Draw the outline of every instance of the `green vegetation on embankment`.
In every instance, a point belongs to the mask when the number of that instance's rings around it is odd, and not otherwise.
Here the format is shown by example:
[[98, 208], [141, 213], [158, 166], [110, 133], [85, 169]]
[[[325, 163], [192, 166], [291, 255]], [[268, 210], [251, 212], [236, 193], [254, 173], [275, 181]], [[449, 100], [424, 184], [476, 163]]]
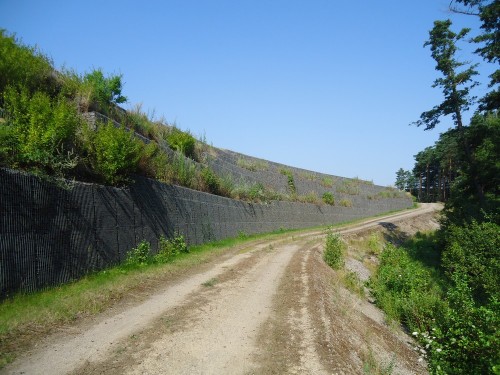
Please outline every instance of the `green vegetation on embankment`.
[[[257, 202], [285, 200], [324, 205], [337, 205], [348, 207], [355, 205], [347, 195], [366, 195], [368, 199], [406, 198], [404, 193], [387, 189], [379, 192], [377, 188], [361, 192], [360, 186], [370, 183], [356, 178], [351, 179], [324, 177], [321, 182], [316, 180], [316, 174], [306, 174], [278, 167], [271, 163], [240, 155], [237, 161], [227, 160], [226, 153], [208, 145], [204, 140], [196, 140], [189, 131], [183, 131], [143, 112], [140, 105], [126, 112], [117, 105], [128, 101], [122, 92], [122, 75], [108, 75], [98, 68], [82, 74], [68, 69], [56, 70], [51, 59], [37, 49], [25, 45], [6, 31], [0, 30], [0, 166], [24, 170], [49, 178], [62, 178], [119, 186], [130, 183], [134, 174], [156, 179], [160, 181], [231, 198]], [[299, 180], [310, 179], [314, 183], [298, 189]], [[224, 153], [216, 168], [212, 162], [219, 153]], [[258, 172], [267, 173], [267, 180], [260, 179]], [[255, 172], [249, 176], [237, 171]], [[273, 183], [282, 180], [283, 188]]]

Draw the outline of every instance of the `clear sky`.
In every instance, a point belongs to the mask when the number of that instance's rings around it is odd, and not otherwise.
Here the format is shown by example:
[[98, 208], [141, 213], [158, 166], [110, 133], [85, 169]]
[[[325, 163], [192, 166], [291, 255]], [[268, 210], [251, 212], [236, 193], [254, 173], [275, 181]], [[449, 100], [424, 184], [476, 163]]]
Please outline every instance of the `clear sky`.
[[[98, 67], [108, 73], [123, 74], [124, 93], [129, 99], [126, 109], [142, 102], [143, 109], [167, 120], [216, 146], [306, 169], [347, 177], [359, 177], [383, 185], [394, 185], [396, 169], [412, 169], [415, 154], [436, 141], [440, 133], [452, 126], [451, 119], [446, 119], [432, 132], [408, 125], [419, 118], [420, 113], [441, 102], [441, 91], [430, 88], [437, 75], [429, 49], [422, 48], [435, 19], [452, 18], [456, 30], [467, 25], [477, 30], [477, 22], [474, 17], [449, 14], [449, 0], [385, 0], [381, 1], [287, 0], [164, 0], [147, 1], [0, 0], [0, 25], [29, 45], [35, 45], [52, 58], [56, 67], [66, 66], [82, 73]], [[481, 97], [487, 89], [485, 74], [480, 77], [484, 83], [475, 93]], [[472, 59], [471, 55], [464, 52], [463, 59]]]

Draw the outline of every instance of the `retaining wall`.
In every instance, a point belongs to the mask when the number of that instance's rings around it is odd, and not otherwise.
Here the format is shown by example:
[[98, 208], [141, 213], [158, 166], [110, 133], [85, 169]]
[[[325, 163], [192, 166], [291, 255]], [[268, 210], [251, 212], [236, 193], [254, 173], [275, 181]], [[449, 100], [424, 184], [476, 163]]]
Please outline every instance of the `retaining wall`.
[[371, 200], [358, 197], [353, 207], [343, 207], [286, 202], [273, 202], [269, 204], [252, 204], [212, 195], [139, 177], [131, 186], [121, 189], [93, 184], [73, 183], [68, 189], [25, 173], [0, 168], [0, 300], [19, 291], [30, 292], [76, 279], [90, 272], [102, 269], [121, 262], [128, 251], [144, 239], [151, 242], [153, 249], [157, 250], [157, 240], [162, 235], [170, 237], [177, 232], [182, 233], [190, 245], [236, 236], [242, 232], [249, 234], [273, 231], [282, 228], [292, 229], [331, 224], [369, 216], [384, 212], [411, 207], [411, 199], [401, 198]]

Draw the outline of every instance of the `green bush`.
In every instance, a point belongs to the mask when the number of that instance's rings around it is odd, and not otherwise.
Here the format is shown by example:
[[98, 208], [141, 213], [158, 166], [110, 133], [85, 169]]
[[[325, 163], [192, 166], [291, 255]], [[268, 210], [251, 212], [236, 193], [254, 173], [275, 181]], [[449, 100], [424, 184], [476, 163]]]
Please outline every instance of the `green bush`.
[[311, 191], [305, 195], [303, 195], [295, 196], [296, 200], [303, 203], [317, 204], [320, 202], [317, 194], [315, 191]]
[[[377, 304], [392, 318], [401, 322], [414, 333], [425, 351], [431, 373], [436, 374], [497, 374], [500, 357], [500, 335], [498, 329], [500, 321], [500, 306], [497, 296], [490, 296], [487, 301], [474, 299], [474, 283], [469, 275], [474, 275], [470, 270], [466, 273], [466, 267], [460, 266], [461, 258], [457, 258], [457, 267], [447, 268], [448, 280], [444, 275], [436, 245], [443, 245], [439, 237], [419, 235], [399, 249], [390, 244], [385, 248], [380, 258], [380, 266], [370, 283]], [[464, 247], [465, 240], [461, 237], [466, 235], [476, 246], [478, 234], [469, 232], [479, 230], [480, 226], [474, 224], [467, 230], [453, 229], [461, 233], [454, 233], [448, 238], [458, 239]], [[453, 261], [451, 257], [447, 261], [449, 266], [453, 265]], [[474, 248], [468, 248], [470, 253], [474, 253]]]
[[252, 171], [266, 170], [270, 167], [269, 166], [268, 162], [259, 160], [254, 160], [241, 157], [237, 159], [237, 165], [242, 168]]
[[127, 182], [129, 181], [130, 174], [136, 172], [143, 147], [143, 143], [135, 138], [133, 134], [122, 127], [115, 127], [112, 122], [99, 124], [96, 131], [88, 130], [87, 133], [89, 139], [86, 145], [91, 165], [96, 172], [100, 175], [104, 182], [114, 185]]
[[328, 177], [323, 177], [320, 183], [323, 187], [328, 188], [332, 188], [334, 184], [334, 182], [332, 178]]
[[18, 144], [12, 127], [3, 122], [0, 122], [0, 165], [7, 166], [15, 166], [18, 154], [17, 148]]
[[466, 275], [458, 272], [453, 275], [453, 284], [448, 291], [447, 296], [448, 306], [445, 311], [444, 317], [439, 321], [434, 330], [430, 330], [431, 335], [424, 333], [420, 338], [423, 345], [428, 346], [428, 360], [433, 373], [440, 374], [497, 374], [500, 369], [500, 334], [498, 330], [500, 326], [500, 304], [497, 298], [493, 298], [486, 304], [479, 306], [475, 303]]
[[168, 167], [168, 156], [164, 150], [160, 148], [156, 142], [151, 142], [144, 146], [141, 153], [140, 158], [138, 162], [138, 170], [140, 174], [154, 179], [163, 180], [165, 172]]
[[339, 206], [346, 207], [352, 207], [352, 201], [348, 199], [342, 199], [339, 204], [341, 205]]
[[401, 322], [411, 329], [421, 331], [428, 330], [433, 323], [433, 319], [443, 311], [442, 291], [430, 271], [418, 261], [411, 258], [406, 249], [388, 244], [381, 254], [379, 267], [375, 276], [370, 283], [378, 305], [393, 319]]
[[500, 226], [494, 223], [484, 222], [480, 224], [474, 221], [470, 224], [462, 227], [454, 225], [450, 226], [445, 235], [446, 246], [442, 256], [442, 263], [444, 268], [450, 275], [458, 272], [467, 276], [475, 300], [484, 302], [493, 296], [500, 298], [499, 294], [500, 278]]
[[114, 75], [107, 77], [105, 77], [101, 69], [96, 69], [84, 75], [82, 81], [83, 91], [87, 90], [90, 95], [90, 102], [96, 106], [98, 110], [108, 113], [114, 104], [126, 103], [127, 99], [126, 97], [122, 95], [122, 75]]
[[329, 232], [326, 237], [326, 242], [323, 257], [325, 261], [331, 268], [336, 269], [340, 269], [344, 264], [344, 255], [345, 245], [339, 235], [331, 232]]
[[170, 239], [168, 239], [162, 235], [159, 240], [159, 244], [158, 253], [154, 257], [154, 261], [161, 264], [166, 263], [172, 260], [176, 256], [182, 253], [188, 253], [189, 251], [188, 247], [183, 236], [178, 234]]
[[142, 240], [136, 248], [131, 249], [127, 254], [127, 257], [125, 263], [128, 266], [142, 266], [146, 265], [150, 262], [151, 256], [151, 246], [149, 242]]
[[194, 137], [188, 132], [184, 132], [174, 127], [170, 133], [166, 136], [166, 140], [169, 146], [174, 150], [178, 151], [184, 155], [189, 158], [194, 159], [195, 155], [195, 147], [196, 141]]
[[76, 134], [81, 125], [81, 121], [78, 116], [75, 107], [63, 97], [59, 96], [53, 99], [46, 93], [38, 91], [31, 95], [26, 88], [17, 89], [11, 86], [6, 88], [3, 96], [7, 121], [1, 125], [2, 129], [1, 133], [6, 142], [2, 146], [2, 154], [11, 156], [11, 162], [18, 165], [41, 169], [58, 173], [63, 173], [65, 169], [70, 169], [77, 164], [68, 162], [74, 151], [76, 139]]
[[329, 192], [325, 192], [322, 197], [323, 202], [329, 205], [331, 205], [333, 206], [335, 202], [334, 199], [333, 193]]

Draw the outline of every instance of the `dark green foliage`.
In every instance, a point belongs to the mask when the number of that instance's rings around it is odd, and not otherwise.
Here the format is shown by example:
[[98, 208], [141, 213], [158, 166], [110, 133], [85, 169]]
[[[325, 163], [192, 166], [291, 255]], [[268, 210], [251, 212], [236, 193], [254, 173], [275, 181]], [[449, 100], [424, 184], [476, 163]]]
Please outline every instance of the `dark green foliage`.
[[323, 256], [324, 261], [333, 269], [340, 269], [344, 264], [344, 255], [345, 245], [339, 235], [335, 233], [330, 232], [327, 233], [324, 253]]
[[334, 198], [333, 193], [329, 192], [325, 192], [322, 197], [324, 203], [328, 204], [333, 206], [335, 202]]
[[387, 245], [382, 254], [380, 261], [380, 265], [375, 278], [371, 284], [377, 303], [391, 318], [402, 322], [412, 330], [428, 330], [431, 326], [434, 318], [443, 310], [442, 293], [436, 280], [432, 277], [433, 273], [418, 261], [412, 258], [406, 249], [396, 247], [392, 245]]
[[89, 89], [90, 98], [90, 102], [94, 104], [100, 110], [107, 114], [113, 105], [123, 103], [127, 101], [126, 97], [122, 95], [122, 75], [114, 75], [107, 77], [105, 77], [101, 69], [96, 69], [84, 75], [82, 82], [83, 86]]
[[[447, 295], [448, 306], [434, 333], [435, 340], [429, 352], [429, 364], [436, 374], [498, 374], [500, 359], [500, 316], [500, 304], [497, 298], [493, 298], [486, 304], [478, 305], [472, 297], [467, 276], [457, 271], [453, 276], [452, 285], [449, 289]], [[497, 372], [493, 369], [497, 365]]]
[[[498, 245], [499, 227], [493, 224], [474, 224], [465, 229], [458, 227], [452, 228], [447, 236], [436, 237], [419, 235], [399, 249], [389, 244], [382, 254], [380, 266], [370, 285], [378, 305], [382, 307], [389, 316], [402, 322], [411, 330], [425, 347], [431, 372], [437, 374], [495, 374], [493, 367], [499, 363], [500, 345], [500, 337], [498, 329], [500, 321], [500, 305], [498, 301]], [[442, 264], [439, 248], [444, 246]]]
[[[429, 147], [415, 155], [415, 162], [410, 188], [413, 194], [418, 197], [420, 202], [447, 201], [447, 216], [455, 222], [464, 221], [467, 217], [480, 219], [486, 215], [493, 215], [500, 208], [500, 119], [496, 113], [477, 114], [472, 118], [470, 126], [465, 126], [460, 134], [457, 129], [450, 130], [442, 134], [434, 146]], [[463, 146], [464, 142], [468, 145], [469, 153], [469, 158]], [[405, 171], [399, 170], [398, 177]], [[482, 199], [478, 194], [478, 189], [481, 193]]]
[[194, 137], [188, 132], [184, 132], [174, 127], [170, 133], [166, 136], [166, 140], [171, 148], [181, 153], [185, 156], [189, 158], [194, 159], [195, 155], [195, 147], [196, 141]]
[[452, 2], [463, 4], [467, 8], [461, 9], [456, 6], [451, 6], [452, 10], [462, 13], [471, 14], [479, 16], [481, 23], [481, 33], [472, 39], [473, 42], [481, 45], [476, 49], [475, 53], [482, 57], [486, 61], [490, 63], [496, 64], [497, 68], [490, 76], [490, 80], [489, 87], [491, 88], [496, 86], [496, 88], [485, 95], [480, 101], [480, 110], [485, 111], [491, 111], [500, 109], [500, 90], [498, 86], [500, 83], [500, 70], [497, 63], [500, 61], [500, 48], [499, 44], [500, 26], [500, 3], [496, 0], [476, 0], [472, 1], [468, 0], [456, 0]]
[[[490, 217], [494, 222], [500, 223], [500, 119], [497, 114], [488, 113], [486, 114], [476, 114], [471, 121], [470, 126], [464, 129], [464, 136], [470, 150], [470, 162], [468, 162], [464, 150], [459, 147], [456, 151], [456, 155], [460, 168], [456, 173], [456, 178], [452, 187], [451, 195], [446, 206], [446, 214], [448, 222], [457, 224], [464, 223], [470, 223], [472, 219], [483, 221]], [[476, 192], [480, 190], [481, 196]]]
[[485, 302], [490, 298], [495, 296], [500, 298], [499, 290], [500, 282], [500, 226], [489, 222], [478, 223], [474, 221], [470, 224], [462, 227], [454, 225], [449, 226], [445, 234], [446, 238], [446, 246], [443, 253], [443, 267], [449, 275], [453, 275], [457, 273], [461, 275], [465, 275], [468, 281], [468, 285], [471, 289], [472, 295], [476, 301]]
[[154, 263], [162, 264], [170, 262], [177, 256], [182, 253], [188, 253], [189, 251], [183, 236], [177, 233], [173, 238], [168, 239], [162, 235], [159, 239], [158, 248], [158, 252], [153, 256], [151, 252], [151, 244], [146, 240], [141, 241], [137, 247], [132, 249], [127, 253], [127, 257], [124, 264], [127, 267], [140, 267]]
[[443, 89], [444, 101], [430, 110], [421, 114], [419, 121], [414, 123], [418, 126], [426, 125], [425, 130], [433, 129], [440, 121], [440, 117], [452, 114], [455, 123], [459, 129], [462, 127], [462, 111], [467, 110], [474, 100], [470, 96], [470, 91], [477, 83], [472, 81], [472, 77], [478, 74], [474, 65], [462, 71], [458, 71], [458, 69], [468, 64], [455, 59], [455, 55], [458, 49], [456, 43], [465, 37], [470, 30], [468, 29], [463, 29], [457, 34], [450, 30], [451, 20], [434, 21], [434, 27], [429, 33], [429, 39], [423, 46], [431, 46], [431, 53], [433, 58], [436, 62], [436, 69], [442, 73], [443, 77], [435, 80], [433, 87], [440, 87]]
[[103, 182], [114, 185], [128, 182], [130, 174], [136, 172], [143, 145], [141, 141], [134, 137], [132, 133], [121, 127], [116, 127], [111, 123], [99, 124], [96, 131], [87, 131], [88, 141], [86, 145], [90, 164], [95, 172], [102, 178]]
[[401, 167], [396, 173], [396, 178], [395, 185], [399, 190], [406, 191], [412, 193], [415, 191], [415, 186], [416, 180], [414, 176], [411, 171], [405, 170], [404, 171]]

